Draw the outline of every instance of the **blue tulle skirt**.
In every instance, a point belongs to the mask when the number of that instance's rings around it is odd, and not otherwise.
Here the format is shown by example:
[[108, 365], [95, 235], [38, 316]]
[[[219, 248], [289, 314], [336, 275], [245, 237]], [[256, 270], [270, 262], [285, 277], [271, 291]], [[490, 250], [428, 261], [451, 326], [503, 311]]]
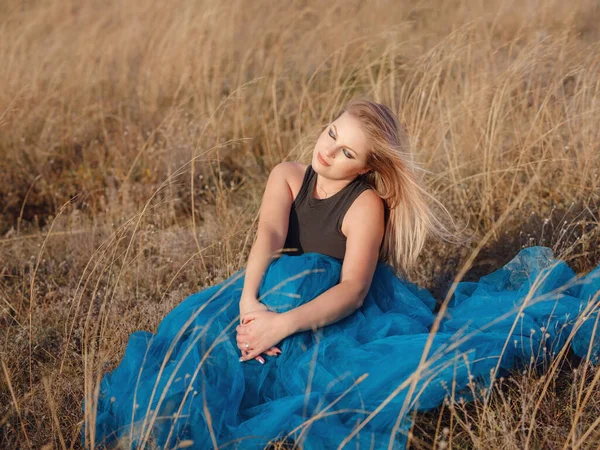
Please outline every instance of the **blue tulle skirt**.
[[[262, 449], [271, 441], [292, 440], [307, 450], [338, 448], [342, 444], [354, 449], [404, 448], [412, 409], [425, 410], [439, 406], [454, 388], [454, 399], [473, 400], [475, 395], [489, 395], [491, 381], [513, 369], [543, 366], [570, 345], [576, 355], [598, 363], [600, 352], [600, 324], [598, 320], [600, 266], [579, 279], [565, 262], [555, 259], [551, 249], [538, 246], [524, 249], [503, 267], [475, 282], [460, 282], [432, 340], [429, 335], [438, 314], [433, 313], [436, 301], [427, 290], [394, 275], [389, 266], [379, 262], [370, 290], [361, 308], [342, 320], [315, 331], [300, 332], [282, 340], [280, 357], [265, 356], [264, 366], [255, 360], [241, 362], [235, 339], [244, 277], [241, 269], [225, 281], [187, 297], [162, 320], [155, 334], [140, 330], [131, 335], [120, 365], [102, 378], [94, 423], [88, 416], [88, 427], [95, 430], [95, 444], [112, 445], [117, 443], [123, 448], [195, 448]], [[258, 292], [270, 310], [282, 312], [308, 302], [339, 282], [342, 261], [315, 252], [296, 256], [284, 255], [270, 263]]]

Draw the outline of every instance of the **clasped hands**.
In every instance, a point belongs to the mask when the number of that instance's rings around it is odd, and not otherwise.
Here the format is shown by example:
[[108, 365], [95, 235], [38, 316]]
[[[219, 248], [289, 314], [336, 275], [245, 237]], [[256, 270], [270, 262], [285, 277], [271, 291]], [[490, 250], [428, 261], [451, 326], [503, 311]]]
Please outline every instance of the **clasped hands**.
[[281, 314], [273, 311], [268, 310], [267, 306], [255, 299], [242, 299], [240, 302], [240, 324], [236, 327], [237, 335], [236, 337], [237, 345], [242, 354], [240, 361], [245, 361], [253, 359], [257, 359], [263, 365], [265, 360], [260, 355], [264, 353], [270, 356], [278, 356], [282, 352], [277, 346], [287, 335]]

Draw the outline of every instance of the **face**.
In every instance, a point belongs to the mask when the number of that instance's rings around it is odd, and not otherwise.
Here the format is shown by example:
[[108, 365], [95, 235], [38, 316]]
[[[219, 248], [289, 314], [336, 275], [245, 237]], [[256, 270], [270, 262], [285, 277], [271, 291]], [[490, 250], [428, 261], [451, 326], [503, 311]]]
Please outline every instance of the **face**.
[[338, 119], [327, 125], [319, 137], [314, 149], [311, 165], [316, 172], [325, 178], [334, 180], [353, 179], [357, 176], [369, 171], [366, 163], [368, 143], [368, 139], [363, 130], [359, 120], [345, 112]]

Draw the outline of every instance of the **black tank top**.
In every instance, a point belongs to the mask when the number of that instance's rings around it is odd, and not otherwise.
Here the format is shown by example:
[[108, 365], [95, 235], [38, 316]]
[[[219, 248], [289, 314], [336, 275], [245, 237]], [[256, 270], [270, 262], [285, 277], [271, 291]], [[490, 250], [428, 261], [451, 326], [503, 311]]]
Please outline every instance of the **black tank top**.
[[344, 216], [355, 199], [364, 191], [371, 188], [360, 175], [342, 189], [330, 197], [323, 199], [315, 199], [312, 194], [317, 177], [316, 173], [310, 164], [306, 170], [301, 187], [291, 206], [288, 231], [284, 248], [289, 249], [298, 249], [284, 252], [289, 255], [298, 255], [303, 253], [314, 252], [331, 256], [340, 259], [344, 258], [346, 246], [346, 238], [343, 234], [341, 229]]

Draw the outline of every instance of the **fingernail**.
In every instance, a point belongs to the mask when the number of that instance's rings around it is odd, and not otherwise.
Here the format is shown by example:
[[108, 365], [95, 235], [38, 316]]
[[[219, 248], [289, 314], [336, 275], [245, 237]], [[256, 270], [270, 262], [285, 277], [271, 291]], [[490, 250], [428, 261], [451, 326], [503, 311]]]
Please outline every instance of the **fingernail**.
[[265, 362], [264, 361], [261, 357], [258, 361], [260, 361], [258, 362], [264, 365]]
[[244, 360], [243, 357], [240, 357], [239, 360], [241, 362]]

